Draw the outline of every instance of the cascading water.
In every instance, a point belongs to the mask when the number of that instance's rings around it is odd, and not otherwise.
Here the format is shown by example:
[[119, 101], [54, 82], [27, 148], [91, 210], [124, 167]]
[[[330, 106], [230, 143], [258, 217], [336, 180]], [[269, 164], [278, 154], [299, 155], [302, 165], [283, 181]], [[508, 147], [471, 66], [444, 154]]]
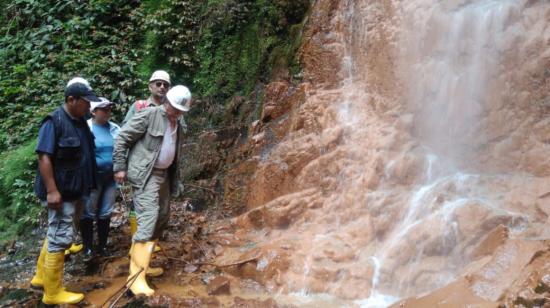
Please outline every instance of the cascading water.
[[[262, 267], [247, 276], [262, 282], [269, 292], [290, 293], [303, 297], [325, 294], [365, 307], [386, 307], [403, 298], [418, 296], [445, 286], [479, 266], [479, 259], [497, 251], [497, 243], [483, 249], [478, 246], [497, 228], [507, 228], [513, 238], [546, 238], [544, 211], [550, 212], [539, 198], [549, 188], [550, 164], [545, 154], [545, 120], [532, 116], [537, 110], [521, 105], [537, 98], [525, 94], [533, 89], [516, 86], [529, 72], [511, 72], [510, 63], [535, 67], [523, 52], [536, 42], [547, 41], [550, 37], [533, 39], [550, 26], [544, 15], [550, 11], [550, 4], [508, 0], [470, 0], [438, 1], [434, 0], [384, 1], [320, 0], [314, 2], [302, 54], [306, 80], [302, 87], [303, 99], [288, 115], [265, 125], [264, 131], [280, 137], [279, 142], [267, 150], [257, 149], [262, 156], [250, 187], [249, 212], [235, 219], [233, 225], [238, 235], [253, 244], [250, 249], [227, 249], [224, 257], [258, 255]], [[487, 288], [489, 278], [480, 274], [482, 285], [476, 295], [494, 301], [504, 287]], [[535, 136], [522, 143], [521, 136]], [[291, 128], [282, 134], [284, 124]], [[260, 230], [246, 233], [251, 228]]]
[[454, 5], [442, 3], [434, 4], [428, 9], [422, 9], [418, 2], [412, 1], [403, 4], [404, 23], [405, 29], [402, 34], [402, 44], [407, 50], [403, 52], [401, 65], [411, 68], [409, 78], [415, 81], [407, 86], [406, 98], [416, 116], [415, 133], [424, 144], [452, 163], [463, 166], [476, 156], [471, 154], [472, 150], [487, 142], [482, 124], [483, 114], [491, 97], [491, 82], [495, 79], [502, 52], [511, 47], [506, 39], [520, 30], [508, 24], [518, 13], [522, 1], [510, 0], [485, 0], [481, 1], [457, 1]]
[[[499, 64], [501, 51], [511, 47], [506, 45], [505, 38], [518, 29], [507, 29], [511, 18], [517, 14], [522, 3], [515, 1], [475, 1], [436, 2], [430, 1], [408, 1], [397, 4], [403, 17], [400, 33], [400, 65], [406, 66], [409, 75], [405, 74], [405, 99], [414, 117], [413, 134], [420, 144], [425, 155], [426, 167], [423, 186], [413, 186], [412, 196], [402, 209], [405, 214], [380, 244], [374, 257], [375, 269], [370, 298], [359, 302], [365, 307], [387, 306], [400, 297], [424, 293], [447, 284], [457, 277], [469, 262], [468, 252], [459, 242], [478, 242], [480, 238], [467, 238], [459, 231], [459, 224], [454, 213], [458, 208], [479, 207], [492, 212], [505, 211], [502, 215], [519, 219], [509, 219], [510, 225], [527, 220], [523, 215], [501, 209], [494, 193], [487, 190], [476, 180], [480, 176], [463, 174], [459, 168], [471, 169], [476, 165], [472, 163], [476, 156], [475, 149], [487, 142], [482, 126], [482, 114], [491, 95], [488, 86]], [[421, 264], [430, 258], [438, 261], [431, 270]], [[438, 235], [420, 237], [411, 235], [426, 232], [426, 228]], [[441, 200], [441, 194], [453, 186], [453, 192]], [[406, 258], [395, 257], [404, 251], [410, 255]], [[438, 174], [434, 177], [434, 168]]]
[[[414, 135], [421, 147], [417, 154], [427, 164], [422, 176], [424, 184], [415, 183], [408, 201], [401, 208], [403, 214], [387, 235], [381, 238], [372, 257], [375, 268], [370, 296], [367, 300], [359, 302], [366, 307], [387, 306], [400, 297], [413, 295], [432, 290], [451, 282], [468, 263], [466, 251], [458, 243], [464, 241], [453, 213], [461, 207], [481, 207], [490, 211], [497, 209], [487, 192], [482, 189], [472, 192], [469, 186], [476, 185], [474, 176], [464, 174], [456, 168], [470, 162], [464, 160], [468, 152], [476, 146], [475, 142], [482, 143], [480, 123], [485, 101], [489, 95], [487, 91], [488, 79], [499, 60], [499, 42], [504, 33], [505, 23], [517, 6], [517, 1], [479, 1], [450, 4], [430, 1], [409, 1], [396, 4], [402, 17], [399, 41], [403, 49], [400, 53], [400, 64], [407, 66], [410, 80], [405, 80], [405, 99], [414, 117]], [[349, 88], [369, 89], [369, 82], [350, 74], [344, 85]], [[365, 114], [361, 112], [349, 113], [347, 108], [339, 116], [341, 123], [361, 123], [355, 119]], [[343, 105], [358, 104], [357, 111], [362, 108], [363, 100], [353, 101], [353, 91], [347, 91]], [[352, 34], [347, 50], [358, 50]], [[355, 27], [352, 21], [350, 33], [367, 30]], [[431, 269], [424, 264], [429, 258], [435, 266]], [[354, 132], [364, 129], [359, 124], [353, 127]], [[454, 191], [442, 197], [451, 185]], [[362, 68], [356, 68], [354, 72], [361, 72]], [[356, 14], [365, 13], [357, 9]], [[425, 232], [435, 232], [435, 236]], [[352, 139], [347, 142], [359, 142]]]

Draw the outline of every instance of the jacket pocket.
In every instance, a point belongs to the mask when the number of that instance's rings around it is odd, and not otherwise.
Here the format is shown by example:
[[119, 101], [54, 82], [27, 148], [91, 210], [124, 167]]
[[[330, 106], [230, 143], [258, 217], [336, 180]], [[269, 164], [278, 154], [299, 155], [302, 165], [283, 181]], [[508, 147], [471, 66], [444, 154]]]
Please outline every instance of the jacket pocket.
[[144, 144], [147, 149], [151, 151], [156, 151], [160, 149], [162, 142], [163, 137], [163, 133], [162, 132], [152, 131], [148, 131], [146, 135], [144, 140]]
[[56, 162], [56, 169], [74, 169], [79, 167], [82, 155], [81, 146], [81, 142], [79, 138], [73, 137], [68, 137], [64, 138], [60, 138], [57, 145]]
[[82, 172], [83, 172], [82, 168], [78, 168], [74, 169], [55, 169], [55, 178], [57, 187], [59, 191], [64, 198], [77, 198], [82, 194], [83, 186]]
[[145, 157], [131, 157], [129, 160], [129, 164], [127, 176], [129, 181], [131, 184], [140, 186], [146, 179], [145, 178], [148, 167], [149, 166], [148, 161]]

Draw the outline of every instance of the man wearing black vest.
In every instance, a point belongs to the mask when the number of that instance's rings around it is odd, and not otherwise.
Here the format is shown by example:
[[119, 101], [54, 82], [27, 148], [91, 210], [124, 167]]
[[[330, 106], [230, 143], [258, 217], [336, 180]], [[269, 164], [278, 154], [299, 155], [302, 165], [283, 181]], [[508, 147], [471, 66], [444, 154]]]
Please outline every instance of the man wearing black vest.
[[40, 128], [36, 150], [38, 157], [38, 172], [35, 183], [35, 192], [42, 204], [48, 208], [48, 226], [47, 235], [38, 260], [36, 273], [31, 282], [34, 287], [43, 287], [44, 293], [42, 301], [46, 305], [61, 304], [71, 304], [78, 303], [84, 298], [84, 294], [69, 292], [62, 287], [64, 263], [64, 251], [71, 246], [75, 232], [73, 221], [77, 204], [82, 197], [88, 196], [91, 190], [95, 188], [95, 165], [93, 136], [84, 118], [89, 111], [91, 102], [99, 101], [89, 84], [85, 79], [77, 77], [69, 81], [65, 89], [65, 102], [43, 120]]

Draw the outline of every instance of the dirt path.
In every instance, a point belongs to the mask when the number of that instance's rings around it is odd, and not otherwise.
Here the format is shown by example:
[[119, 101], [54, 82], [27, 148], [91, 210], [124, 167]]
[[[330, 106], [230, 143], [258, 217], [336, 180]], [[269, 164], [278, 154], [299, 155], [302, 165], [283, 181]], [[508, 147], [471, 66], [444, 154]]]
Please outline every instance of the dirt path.
[[[278, 304], [263, 287], [251, 280], [237, 279], [225, 274], [221, 268], [211, 263], [216, 253], [216, 248], [208, 240], [209, 222], [215, 221], [213, 212], [193, 213], [185, 209], [185, 203], [172, 203], [170, 223], [163, 239], [159, 244], [163, 248], [162, 252], [155, 253], [152, 262], [153, 266], [162, 266], [165, 272], [162, 276], [148, 279], [156, 292], [155, 296], [148, 298], [130, 297], [123, 292], [126, 279], [128, 275], [128, 251], [131, 243], [125, 210], [118, 204], [112, 220], [109, 244], [110, 257], [94, 259], [91, 263], [84, 263], [81, 254], [72, 255], [66, 259], [64, 281], [65, 286], [70, 290], [84, 292], [87, 297], [78, 307], [108, 307], [116, 302], [115, 307], [134, 306], [205, 307], [280, 307], [291, 306], [295, 299], [282, 297]], [[29, 281], [33, 276], [40, 247], [45, 230], [39, 229], [31, 236], [14, 244], [10, 251], [3, 252], [0, 256], [0, 307], [33, 307], [42, 306], [41, 301], [42, 291], [30, 288]], [[237, 267], [247, 262], [245, 261], [231, 266]]]

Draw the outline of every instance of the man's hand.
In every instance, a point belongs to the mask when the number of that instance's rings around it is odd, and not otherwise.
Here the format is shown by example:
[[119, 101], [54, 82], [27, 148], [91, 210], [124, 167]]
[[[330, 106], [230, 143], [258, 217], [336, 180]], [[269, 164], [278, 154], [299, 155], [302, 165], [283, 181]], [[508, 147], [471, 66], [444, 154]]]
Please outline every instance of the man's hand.
[[54, 169], [52, 159], [49, 154], [43, 153], [38, 153], [38, 160], [39, 170], [43, 180], [47, 193], [46, 200], [48, 208], [56, 210], [61, 208], [62, 201], [62, 197], [57, 187], [54, 175]]
[[116, 183], [122, 184], [126, 181], [127, 173], [126, 171], [119, 171], [114, 174], [114, 179]]
[[58, 190], [54, 190], [56, 191], [48, 192], [47, 195], [47, 204], [48, 208], [56, 210], [60, 209], [62, 204], [62, 197]]

